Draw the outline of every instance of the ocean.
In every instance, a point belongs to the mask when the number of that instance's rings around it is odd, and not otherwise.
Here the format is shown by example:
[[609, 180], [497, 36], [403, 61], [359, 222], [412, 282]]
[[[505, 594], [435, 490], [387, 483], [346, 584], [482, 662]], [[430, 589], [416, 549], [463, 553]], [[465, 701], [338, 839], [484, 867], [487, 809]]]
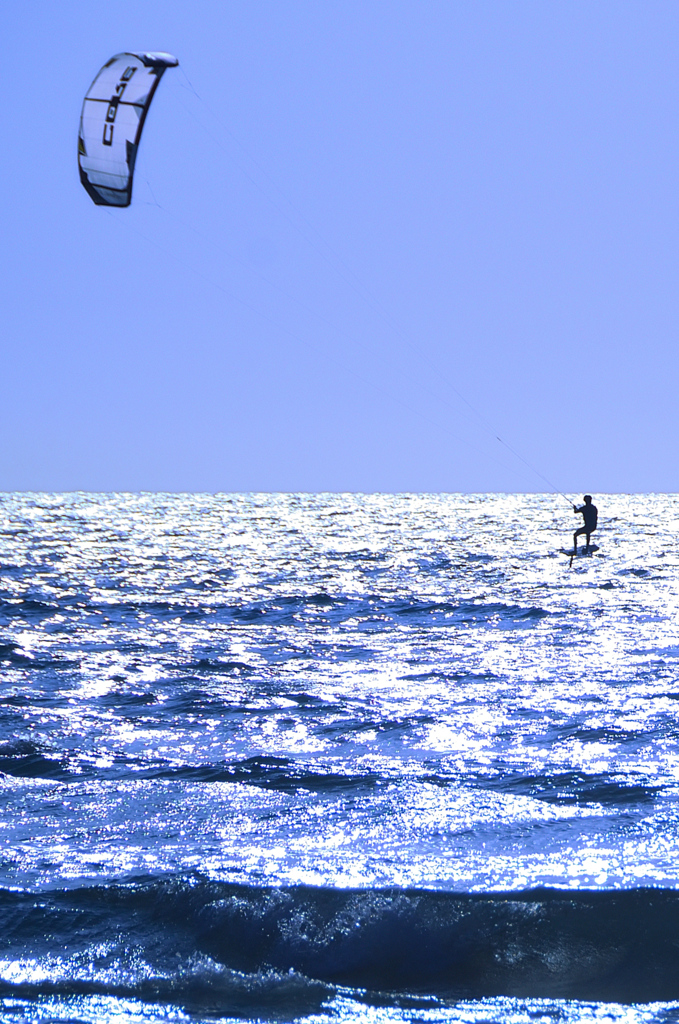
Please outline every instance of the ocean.
[[0, 1022], [301, 1022], [308, 1024], [405, 1021], [526, 1024], [679, 1021], [679, 553], [675, 495], [594, 495], [600, 514], [597, 553], [572, 560], [563, 554], [581, 520], [560, 496], [512, 494], [33, 494], [0, 495], [0, 801]]

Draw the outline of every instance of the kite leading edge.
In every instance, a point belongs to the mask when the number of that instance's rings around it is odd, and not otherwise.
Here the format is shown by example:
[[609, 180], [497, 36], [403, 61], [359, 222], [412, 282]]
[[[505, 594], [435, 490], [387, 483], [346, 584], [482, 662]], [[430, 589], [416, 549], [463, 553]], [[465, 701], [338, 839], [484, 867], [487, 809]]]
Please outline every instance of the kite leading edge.
[[96, 205], [124, 207], [130, 206], [135, 161], [145, 119], [158, 83], [167, 68], [177, 66], [179, 62], [173, 55], [162, 52], [118, 53], [106, 63], [95, 78], [84, 99], [80, 122], [78, 142], [78, 159], [81, 182]]

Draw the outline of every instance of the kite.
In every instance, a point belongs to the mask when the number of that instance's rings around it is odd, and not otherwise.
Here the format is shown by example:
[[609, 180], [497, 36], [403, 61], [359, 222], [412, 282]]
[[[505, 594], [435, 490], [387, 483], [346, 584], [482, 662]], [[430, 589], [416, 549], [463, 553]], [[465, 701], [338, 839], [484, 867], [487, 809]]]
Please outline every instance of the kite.
[[78, 159], [81, 183], [96, 205], [126, 207], [130, 205], [135, 162], [144, 122], [155, 91], [166, 69], [178, 66], [178, 60], [170, 54], [161, 52], [118, 53], [104, 65], [95, 78], [84, 99], [80, 122], [78, 142]]

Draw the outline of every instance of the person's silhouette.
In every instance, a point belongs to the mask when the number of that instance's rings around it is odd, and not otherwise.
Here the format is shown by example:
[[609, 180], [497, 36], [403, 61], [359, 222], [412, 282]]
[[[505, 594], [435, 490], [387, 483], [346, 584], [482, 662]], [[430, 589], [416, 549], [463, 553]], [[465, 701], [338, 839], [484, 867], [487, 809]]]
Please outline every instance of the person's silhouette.
[[577, 553], [577, 538], [582, 535], [586, 535], [586, 550], [589, 550], [591, 533], [595, 531], [597, 526], [598, 511], [596, 506], [592, 503], [592, 499], [591, 495], [584, 495], [584, 505], [579, 508], [573, 505], [574, 513], [583, 515], [584, 525], [574, 532], [574, 553]]

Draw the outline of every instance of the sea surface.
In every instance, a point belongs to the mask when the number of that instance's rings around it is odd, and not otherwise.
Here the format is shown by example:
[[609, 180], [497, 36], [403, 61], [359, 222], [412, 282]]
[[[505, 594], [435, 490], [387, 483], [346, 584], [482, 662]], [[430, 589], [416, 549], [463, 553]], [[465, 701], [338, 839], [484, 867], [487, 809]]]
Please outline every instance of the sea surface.
[[571, 560], [563, 554], [579, 521], [564, 499], [551, 495], [72, 494], [0, 495], [0, 1022], [187, 1022], [249, 1021], [557, 1024], [679, 1022], [679, 499], [671, 495], [595, 495], [600, 514], [597, 553]]

